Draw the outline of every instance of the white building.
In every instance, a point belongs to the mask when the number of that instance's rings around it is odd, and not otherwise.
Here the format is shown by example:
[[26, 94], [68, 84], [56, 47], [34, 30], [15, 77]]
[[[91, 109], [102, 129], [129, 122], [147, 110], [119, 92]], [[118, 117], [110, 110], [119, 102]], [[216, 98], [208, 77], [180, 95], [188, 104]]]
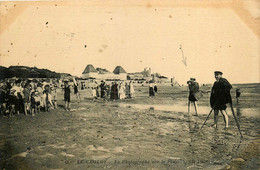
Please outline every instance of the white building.
[[117, 80], [118, 79], [123, 80], [127, 80], [127, 72], [120, 66], [116, 66], [116, 67], [113, 72]]
[[90, 65], [87, 65], [82, 74], [82, 78], [84, 79], [95, 78], [95, 80], [98, 76], [98, 72], [94, 67], [92, 64], [88, 64]]
[[89, 79], [106, 80], [115, 80], [113, 79], [122, 80], [127, 80], [127, 74], [125, 70], [120, 66], [118, 66], [114, 69], [113, 73], [110, 72], [105, 69], [97, 68], [96, 70], [93, 65], [89, 64], [89, 66], [88, 64], [82, 74], [82, 78], [85, 79]]

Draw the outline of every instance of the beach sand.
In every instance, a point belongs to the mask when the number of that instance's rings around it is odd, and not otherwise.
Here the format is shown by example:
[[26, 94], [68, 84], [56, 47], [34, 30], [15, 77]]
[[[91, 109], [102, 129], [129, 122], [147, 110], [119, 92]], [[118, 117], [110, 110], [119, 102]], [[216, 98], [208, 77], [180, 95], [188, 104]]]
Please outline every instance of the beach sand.
[[[187, 87], [174, 87], [158, 85], [158, 93], [154, 98], [148, 98], [148, 87], [135, 87], [136, 95], [135, 99], [129, 99], [118, 101], [103, 100], [99, 99], [94, 101], [90, 97], [90, 89], [80, 91], [82, 99], [79, 103], [72, 93], [71, 111], [65, 111], [62, 91], [59, 92], [58, 109], [40, 113], [35, 116], [16, 115], [10, 118], [1, 117], [0, 124], [0, 169], [7, 169], [259, 169], [259, 141], [259, 122], [260, 88], [259, 84], [251, 84], [247, 85], [234, 85], [232, 90], [233, 106], [241, 127], [244, 138], [241, 138], [229, 107], [228, 111], [230, 128], [224, 131], [224, 121], [220, 114], [218, 130], [211, 126], [213, 122], [213, 113], [201, 131], [200, 129], [211, 109], [209, 106], [210, 86], [200, 88], [205, 94], [198, 103], [199, 109], [199, 116], [194, 116], [194, 108], [189, 116], [187, 112], [187, 100], [188, 96]], [[242, 95], [239, 104], [235, 101], [234, 92], [237, 87], [241, 88]]]

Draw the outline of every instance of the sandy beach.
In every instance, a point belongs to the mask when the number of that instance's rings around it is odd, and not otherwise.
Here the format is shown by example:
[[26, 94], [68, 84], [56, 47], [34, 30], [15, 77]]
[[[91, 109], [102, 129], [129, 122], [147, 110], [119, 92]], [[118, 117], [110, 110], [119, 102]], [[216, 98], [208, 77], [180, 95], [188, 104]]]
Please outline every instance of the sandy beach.
[[[148, 98], [148, 87], [135, 86], [136, 98], [117, 101], [103, 100], [94, 100], [90, 99], [91, 90], [87, 89], [80, 91], [82, 99], [79, 103], [72, 93], [71, 111], [64, 111], [63, 92], [59, 90], [58, 103], [58, 109], [40, 113], [35, 116], [16, 115], [10, 118], [0, 117], [0, 169], [7, 169], [259, 169], [259, 140], [260, 84], [245, 84], [243, 85], [233, 85], [232, 94], [234, 111], [239, 121], [244, 139], [241, 138], [229, 106], [227, 110], [231, 126], [228, 130], [224, 130], [224, 122], [222, 116], [220, 115], [218, 130], [211, 126], [213, 122], [213, 113], [201, 131], [200, 128], [210, 111], [209, 100], [211, 86], [201, 87], [204, 95], [198, 103], [199, 109], [199, 116], [193, 116], [194, 108], [189, 116], [187, 112], [187, 87], [175, 87], [158, 85], [158, 93], [154, 98]], [[237, 87], [241, 88], [242, 93], [239, 103], [236, 102], [234, 92]]]

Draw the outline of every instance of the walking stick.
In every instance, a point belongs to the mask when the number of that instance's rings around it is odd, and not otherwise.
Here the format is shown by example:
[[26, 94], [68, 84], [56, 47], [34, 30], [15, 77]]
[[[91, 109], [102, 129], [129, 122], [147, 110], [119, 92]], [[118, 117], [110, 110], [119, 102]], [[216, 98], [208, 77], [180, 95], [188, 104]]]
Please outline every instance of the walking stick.
[[[190, 102], [188, 98], [188, 115], [190, 112]], [[189, 97], [189, 83], [187, 87], [188, 95]]]
[[237, 127], [241, 136], [241, 138], [243, 138], [240, 128], [240, 126], [236, 117], [234, 111], [232, 104], [230, 103], [231, 110], [234, 118], [236, 122]]

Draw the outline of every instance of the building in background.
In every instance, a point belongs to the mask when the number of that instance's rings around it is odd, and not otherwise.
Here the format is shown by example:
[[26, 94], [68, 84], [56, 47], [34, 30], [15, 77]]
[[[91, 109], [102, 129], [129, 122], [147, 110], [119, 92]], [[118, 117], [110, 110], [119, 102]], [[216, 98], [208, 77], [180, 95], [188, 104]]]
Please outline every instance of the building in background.
[[127, 80], [127, 72], [120, 66], [116, 66], [116, 67], [113, 72], [116, 79], [123, 80]]
[[87, 65], [82, 74], [82, 78], [85, 79], [92, 79], [93, 78], [94, 79], [98, 77], [98, 72], [94, 67], [92, 64], [88, 64], [90, 65]]
[[109, 71], [105, 69], [101, 68], [96, 68], [96, 70], [92, 64], [89, 64], [89, 66], [88, 64], [82, 74], [82, 78], [84, 79], [88, 79], [105, 80], [127, 80], [127, 72], [120, 66], [116, 66], [112, 74], [110, 71]]
[[103, 80], [109, 81], [120, 80], [133, 80], [134, 82], [143, 83], [155, 82], [158, 83], [171, 83], [171, 80], [167, 77], [163, 76], [159, 73], [151, 73], [151, 68], [144, 68], [144, 70], [140, 72], [131, 73], [127, 73], [122, 67], [123, 66], [116, 66], [113, 72], [112, 73], [106, 69], [102, 68], [93, 68], [95, 67], [91, 64], [90, 64], [88, 65], [87, 65], [82, 74], [82, 79], [85, 79], [90, 80], [94, 82], [96, 81], [97, 82]]

